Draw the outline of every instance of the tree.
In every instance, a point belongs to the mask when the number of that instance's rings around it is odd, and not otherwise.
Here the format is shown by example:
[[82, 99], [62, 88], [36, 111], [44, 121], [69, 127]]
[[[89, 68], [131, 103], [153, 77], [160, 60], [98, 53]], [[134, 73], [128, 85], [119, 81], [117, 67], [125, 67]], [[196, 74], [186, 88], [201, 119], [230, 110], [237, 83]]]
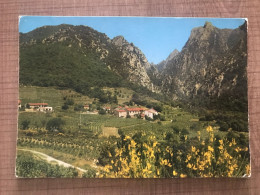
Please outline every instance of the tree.
[[112, 102], [116, 104], [118, 104], [118, 100], [116, 95], [114, 95], [113, 98]]
[[74, 108], [74, 111], [83, 111], [84, 110], [84, 106], [81, 104], [76, 104]]
[[61, 127], [66, 123], [60, 118], [54, 118], [50, 120], [49, 120], [46, 125], [46, 129], [50, 131], [54, 131], [55, 129], [57, 130], [61, 130]]
[[63, 104], [72, 105], [74, 104], [74, 100], [72, 99], [66, 99], [66, 102]]
[[26, 120], [22, 121], [21, 125], [21, 129], [25, 130], [29, 128], [30, 121], [29, 120]]
[[68, 104], [64, 103], [64, 105], [62, 107], [63, 110], [67, 110], [69, 108]]

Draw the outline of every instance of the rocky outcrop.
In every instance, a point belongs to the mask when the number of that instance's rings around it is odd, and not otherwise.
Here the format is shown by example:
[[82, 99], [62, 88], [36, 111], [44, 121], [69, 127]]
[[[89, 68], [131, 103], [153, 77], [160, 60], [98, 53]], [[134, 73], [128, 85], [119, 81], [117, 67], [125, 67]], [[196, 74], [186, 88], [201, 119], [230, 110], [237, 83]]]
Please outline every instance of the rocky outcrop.
[[123, 36], [118, 36], [113, 39], [112, 38], [112, 43], [117, 46], [118, 49], [122, 52], [122, 56], [120, 56], [124, 59], [124, 63], [122, 65], [123, 71], [127, 72], [127, 79], [132, 82], [140, 84], [140, 85], [145, 87], [154, 92], [160, 92], [159, 88], [154, 85], [149, 76], [147, 72], [147, 71], [151, 69], [151, 66], [145, 56], [140, 49], [136, 47], [133, 43], [129, 43], [129, 42], [125, 40]]
[[171, 52], [169, 56], [168, 56], [166, 60], [164, 60], [157, 65], [156, 64], [156, 68], [159, 70], [157, 71], [161, 71], [166, 68], [166, 64], [168, 64], [168, 62], [172, 60], [174, 58], [179, 54], [179, 52], [176, 48], [172, 53]]
[[204, 26], [193, 29], [189, 38], [189, 39], [180, 53], [165, 64], [162, 74], [165, 79], [162, 82], [162, 87], [165, 93], [171, 95], [175, 98], [189, 99], [198, 98], [208, 98], [226, 96], [247, 97], [247, 78], [246, 74], [247, 60], [247, 49], [246, 28], [245, 24], [237, 29], [219, 29], [215, 27], [207, 21]]

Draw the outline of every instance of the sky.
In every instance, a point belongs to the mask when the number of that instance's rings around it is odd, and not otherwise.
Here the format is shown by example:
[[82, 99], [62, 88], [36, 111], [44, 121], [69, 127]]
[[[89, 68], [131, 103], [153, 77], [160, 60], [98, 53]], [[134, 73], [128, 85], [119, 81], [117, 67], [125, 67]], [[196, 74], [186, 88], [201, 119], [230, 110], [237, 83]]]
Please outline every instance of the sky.
[[207, 20], [215, 26], [222, 29], [225, 28], [233, 29], [238, 27], [244, 23], [246, 19], [236, 18], [231, 19], [201, 18], [181, 18], [159, 17], [66, 17], [32, 16], [21, 16], [19, 23], [19, 32], [25, 33], [33, 30], [39, 27], [47, 25], [72, 24], [73, 25], [85, 25], [105, 34], [110, 38], [121, 35], [130, 43], [131, 42], [143, 52], [150, 63], [154, 63], [156, 64], [166, 59], [171, 52], [175, 49], [180, 51], [187, 41], [193, 28], [203, 26]]

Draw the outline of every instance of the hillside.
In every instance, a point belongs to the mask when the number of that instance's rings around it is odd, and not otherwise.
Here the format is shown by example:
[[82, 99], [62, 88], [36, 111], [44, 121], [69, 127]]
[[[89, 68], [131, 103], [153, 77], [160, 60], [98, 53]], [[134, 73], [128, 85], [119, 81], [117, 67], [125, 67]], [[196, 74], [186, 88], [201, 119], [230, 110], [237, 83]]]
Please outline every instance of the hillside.
[[116, 87], [125, 86], [132, 87], [133, 84], [138, 86], [145, 87], [153, 91], [150, 79], [145, 70], [149, 64], [144, 56], [139, 49], [132, 44], [132, 49], [125, 49], [131, 45], [125, 41], [123, 47], [118, 44], [120, 42], [118, 38], [110, 39], [103, 33], [98, 32], [91, 28], [86, 26], [74, 26], [65, 24], [57, 26], [45, 26], [24, 34], [20, 33], [20, 84], [42, 86], [55, 86], [72, 88], [84, 93], [89, 91], [90, 87], [98, 86]]

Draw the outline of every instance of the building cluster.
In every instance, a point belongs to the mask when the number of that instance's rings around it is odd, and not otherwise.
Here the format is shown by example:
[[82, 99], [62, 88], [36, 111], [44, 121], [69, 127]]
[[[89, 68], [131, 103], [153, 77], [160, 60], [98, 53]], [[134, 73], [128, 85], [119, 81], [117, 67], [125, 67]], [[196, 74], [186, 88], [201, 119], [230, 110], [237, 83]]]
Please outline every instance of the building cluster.
[[[126, 118], [129, 117], [138, 117], [143, 118], [148, 117], [152, 119], [154, 119], [154, 115], [158, 115], [158, 113], [155, 109], [151, 108], [150, 109], [141, 107], [129, 107], [127, 106], [123, 107], [119, 106], [114, 109], [113, 109], [109, 106], [105, 106], [107, 107], [103, 107], [103, 111], [104, 110], [108, 113], [113, 114], [118, 117]], [[32, 111], [49, 112], [53, 112], [53, 107], [49, 106], [48, 103], [27, 103], [25, 106], [25, 111]], [[21, 100], [18, 100], [18, 109], [22, 109]], [[85, 104], [84, 107], [85, 110], [89, 110], [90, 108], [91, 107], [87, 104]]]
[[[53, 111], [53, 107], [49, 106], [48, 103], [27, 103], [25, 106], [26, 109], [25, 110], [35, 111], [46, 112], [51, 112]], [[21, 101], [22, 100], [18, 100], [18, 109], [21, 109], [22, 108]]]
[[153, 119], [155, 115], [158, 115], [158, 112], [152, 108], [150, 109], [138, 107], [118, 107], [114, 109], [114, 113], [116, 116], [126, 118], [128, 116], [132, 117], [139, 116], [142, 118], [146, 118], [144, 117], [146, 116], [150, 118]]

